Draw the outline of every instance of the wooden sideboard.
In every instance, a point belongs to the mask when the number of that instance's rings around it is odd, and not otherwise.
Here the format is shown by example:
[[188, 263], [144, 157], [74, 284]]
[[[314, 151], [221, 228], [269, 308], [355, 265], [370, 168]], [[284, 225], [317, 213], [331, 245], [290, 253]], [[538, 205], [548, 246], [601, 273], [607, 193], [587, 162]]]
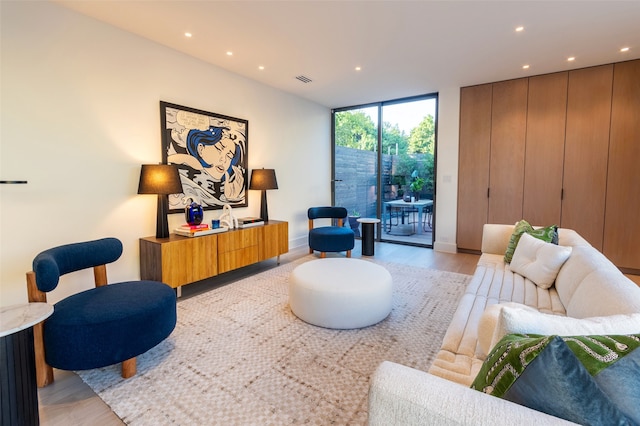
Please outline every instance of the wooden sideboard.
[[178, 295], [181, 286], [205, 279], [271, 258], [280, 256], [288, 251], [288, 222], [271, 220], [260, 226], [232, 230], [221, 233], [190, 238], [172, 234], [168, 238], [140, 237], [140, 279], [160, 281], [178, 289]]

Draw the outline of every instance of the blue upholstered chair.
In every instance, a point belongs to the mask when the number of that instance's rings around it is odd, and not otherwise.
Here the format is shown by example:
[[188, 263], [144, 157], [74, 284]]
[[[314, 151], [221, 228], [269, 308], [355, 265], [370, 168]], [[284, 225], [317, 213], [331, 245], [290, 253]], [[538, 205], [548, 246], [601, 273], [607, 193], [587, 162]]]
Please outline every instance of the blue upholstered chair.
[[[351, 251], [354, 247], [355, 243], [355, 235], [353, 231], [343, 226], [343, 221], [347, 214], [346, 208], [340, 207], [313, 207], [308, 209], [309, 229], [309, 233], [308, 237], [309, 243], [309, 252], [319, 251], [322, 259], [326, 257], [326, 252], [337, 252], [346, 251], [346, 256], [351, 258]], [[314, 219], [337, 219], [337, 226], [330, 226], [314, 227]]]
[[53, 381], [53, 367], [65, 370], [81, 370], [98, 368], [122, 362], [122, 377], [127, 378], [136, 374], [136, 357], [155, 346], [171, 334], [176, 324], [176, 296], [174, 290], [165, 284], [153, 281], [131, 281], [107, 285], [106, 264], [113, 262], [121, 256], [123, 249], [121, 241], [112, 237], [98, 240], [65, 245], [47, 250], [37, 255], [33, 262], [33, 271], [26, 273], [29, 302], [46, 302], [46, 293], [56, 289], [61, 275], [93, 267], [95, 287], [67, 297], [54, 305], [54, 314], [33, 329], [36, 357], [36, 374], [38, 386], [42, 388]]

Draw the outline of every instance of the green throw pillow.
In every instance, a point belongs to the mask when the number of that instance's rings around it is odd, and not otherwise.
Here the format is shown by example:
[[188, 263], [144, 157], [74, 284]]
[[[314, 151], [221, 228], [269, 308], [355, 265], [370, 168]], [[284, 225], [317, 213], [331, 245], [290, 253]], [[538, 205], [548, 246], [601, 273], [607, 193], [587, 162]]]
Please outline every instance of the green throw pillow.
[[640, 335], [582, 336], [567, 337], [511, 334], [506, 336], [499, 342], [488, 356], [471, 387], [475, 389], [551, 415], [581, 424], [607, 425], [640, 424], [640, 349]]
[[512, 258], [518, 243], [523, 233], [527, 233], [539, 239], [548, 243], [558, 244], [558, 240], [557, 225], [552, 225], [544, 228], [534, 229], [527, 221], [523, 219], [516, 224], [505, 253], [504, 260], [507, 263], [511, 263]]

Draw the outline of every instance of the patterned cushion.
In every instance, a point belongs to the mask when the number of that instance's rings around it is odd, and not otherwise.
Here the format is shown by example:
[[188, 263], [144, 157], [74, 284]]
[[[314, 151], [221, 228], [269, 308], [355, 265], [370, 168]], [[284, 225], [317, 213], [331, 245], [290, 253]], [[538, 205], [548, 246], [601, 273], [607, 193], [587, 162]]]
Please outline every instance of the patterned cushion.
[[516, 224], [505, 253], [504, 259], [505, 263], [510, 263], [514, 253], [522, 234], [526, 233], [548, 243], [558, 244], [558, 240], [557, 225], [552, 225], [544, 228], [534, 229], [527, 221], [523, 219]]
[[640, 388], [637, 384], [640, 377], [639, 367], [640, 363], [640, 335], [582, 336], [568, 337], [512, 334], [504, 337], [489, 355], [473, 383], [472, 388], [557, 417], [581, 424], [640, 424]]

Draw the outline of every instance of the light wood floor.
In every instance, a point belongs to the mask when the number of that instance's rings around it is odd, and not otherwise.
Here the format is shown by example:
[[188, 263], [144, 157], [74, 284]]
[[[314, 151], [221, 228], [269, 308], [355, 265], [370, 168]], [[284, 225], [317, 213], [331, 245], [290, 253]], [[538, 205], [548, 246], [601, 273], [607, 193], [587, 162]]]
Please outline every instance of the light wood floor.
[[[40, 420], [42, 426], [57, 426], [80, 425], [102, 426], [123, 425], [121, 421], [101, 399], [73, 372], [54, 370], [55, 380], [53, 384], [39, 390]], [[390, 262], [401, 263], [472, 275], [479, 257], [478, 255], [461, 253], [455, 254], [444, 253], [418, 247], [385, 243], [376, 243], [375, 250], [376, 258]], [[183, 287], [182, 297], [187, 298], [251, 275], [277, 266], [275, 260], [269, 260], [209, 280]], [[281, 263], [291, 262], [307, 254], [307, 247], [292, 250], [281, 258]], [[352, 255], [355, 258], [361, 257], [360, 243], [358, 240]], [[640, 286], [640, 276], [628, 276]], [[328, 257], [337, 256], [344, 256], [344, 254], [328, 254]]]

